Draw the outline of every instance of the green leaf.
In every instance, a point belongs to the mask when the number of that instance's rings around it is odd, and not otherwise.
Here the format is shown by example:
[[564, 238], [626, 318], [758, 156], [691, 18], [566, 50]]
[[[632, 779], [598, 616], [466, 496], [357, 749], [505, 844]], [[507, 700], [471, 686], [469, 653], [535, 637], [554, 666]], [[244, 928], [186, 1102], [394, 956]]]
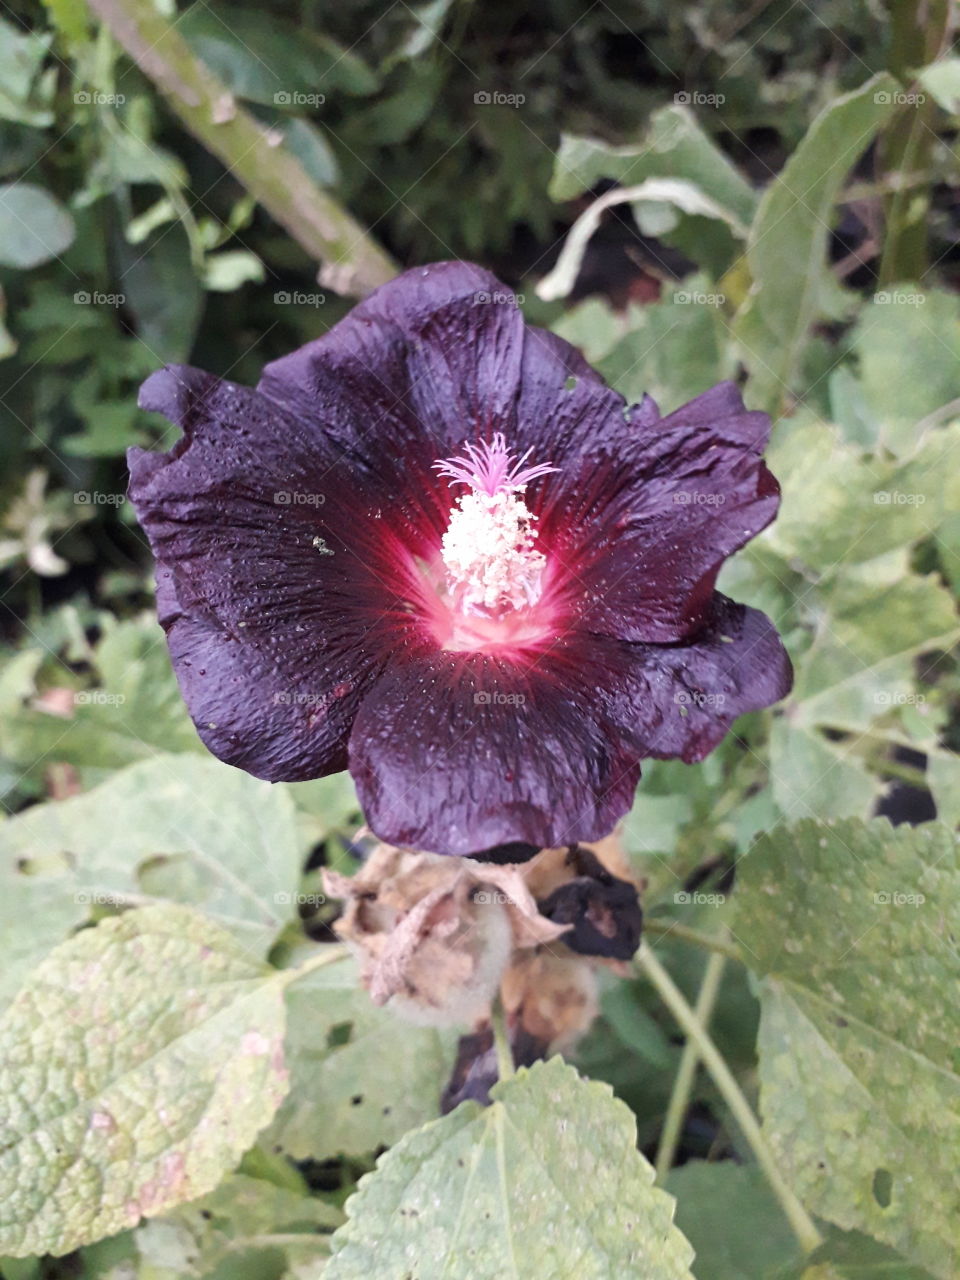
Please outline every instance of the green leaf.
[[27, 32], [0, 17], [0, 119], [40, 127], [48, 126], [54, 121], [50, 105], [54, 87], [52, 78], [42, 77], [39, 72], [51, 46], [52, 38], [48, 33]]
[[453, 1065], [457, 1035], [452, 1031], [416, 1026], [371, 1003], [368, 992], [359, 985], [355, 960], [347, 958], [311, 973], [288, 992], [287, 1056], [291, 1078], [290, 1090], [271, 1129], [269, 1141], [295, 1159], [362, 1155], [398, 1141], [404, 1134], [438, 1115], [441, 1095]]
[[930, 1273], [924, 1269], [908, 1264], [899, 1253], [858, 1232], [844, 1232], [832, 1227], [827, 1227], [825, 1242], [802, 1261], [784, 1271], [778, 1271], [774, 1280], [930, 1280]]
[[695, 1250], [695, 1273], [704, 1280], [766, 1280], [778, 1266], [793, 1260], [797, 1252], [797, 1244], [790, 1227], [764, 1176], [755, 1165], [739, 1165], [730, 1160], [714, 1162], [692, 1160], [670, 1172], [663, 1186], [677, 1201], [676, 1222]]
[[589, 298], [564, 311], [551, 327], [553, 332], [580, 349], [586, 359], [591, 363], [597, 363], [611, 351], [639, 319], [636, 313], [640, 308], [632, 307], [623, 313], [613, 308], [605, 298]]
[[896, 461], [866, 456], [861, 449], [842, 440], [835, 428], [817, 421], [804, 421], [779, 436], [769, 455], [771, 468], [781, 480], [783, 496], [779, 517], [763, 536], [763, 544], [775, 550], [783, 559], [800, 564], [820, 578], [836, 573], [844, 565], [861, 563], [929, 535], [947, 510], [955, 510], [960, 500], [960, 486], [948, 461], [960, 443], [960, 430], [933, 430], [919, 444], [912, 458]]
[[753, 401], [775, 412], [793, 385], [812, 322], [828, 308], [831, 285], [826, 268], [826, 249], [833, 219], [833, 207], [844, 178], [894, 109], [891, 104], [896, 83], [889, 75], [876, 76], [855, 91], [834, 100], [823, 109], [783, 169], [764, 191], [748, 239], [747, 258], [752, 280], [750, 295], [738, 314], [735, 329], [751, 377], [750, 388]]
[[226, 250], [209, 256], [205, 259], [203, 281], [205, 288], [214, 292], [234, 292], [245, 284], [251, 282], [262, 283], [265, 278], [265, 269], [261, 260], [254, 254], [246, 250]]
[[691, 1248], [672, 1222], [672, 1199], [653, 1185], [653, 1170], [636, 1149], [635, 1121], [607, 1086], [587, 1081], [556, 1057], [494, 1086], [490, 1108], [466, 1102], [450, 1115], [408, 1135], [379, 1161], [377, 1171], [364, 1177], [347, 1207], [349, 1222], [333, 1236], [333, 1255], [324, 1279], [404, 1280], [414, 1274], [451, 1280], [554, 1280], [575, 1275], [580, 1280], [605, 1280], [612, 1276], [643, 1276], [645, 1280], [690, 1280]]
[[916, 72], [916, 76], [923, 88], [929, 91], [944, 110], [953, 114], [960, 112], [960, 58], [953, 57], [940, 60]]
[[914, 283], [892, 285], [874, 294], [862, 311], [853, 334], [853, 347], [859, 366], [861, 391], [868, 411], [877, 425], [877, 445], [899, 454], [913, 449], [917, 436], [917, 423], [943, 406], [960, 398], [960, 301], [955, 294], [936, 290], [922, 290]]
[[636, 309], [630, 330], [599, 364], [599, 370], [629, 402], [638, 402], [646, 392], [659, 401], [666, 413], [724, 379], [733, 376], [734, 368], [727, 338], [728, 326], [721, 311], [725, 297], [712, 288], [705, 274], [688, 278], [666, 293], [660, 302]]
[[112, 253], [122, 274], [126, 310], [133, 316], [138, 338], [145, 344], [155, 362], [181, 362], [188, 356], [202, 316], [204, 302], [203, 291], [191, 261], [188, 240], [181, 227], [163, 227], [149, 246], [131, 244], [117, 233], [112, 239]]
[[859, 758], [842, 742], [831, 741], [814, 727], [794, 725], [788, 718], [780, 717], [773, 723], [769, 744], [769, 766], [773, 796], [780, 815], [793, 819], [804, 817], [828, 818], [854, 816], [866, 817], [872, 809], [880, 790], [880, 780], [869, 772]]
[[72, 880], [63, 879], [61, 893], [89, 909], [117, 901], [117, 895], [148, 893], [199, 906], [246, 943], [253, 953], [265, 954], [291, 913], [289, 904], [299, 882], [300, 860], [293, 803], [282, 787], [274, 787], [215, 760], [185, 754], [156, 757], [121, 771], [88, 794], [35, 806], [0, 826], [0, 858], [12, 865], [19, 859], [65, 858], [74, 869]]
[[360, 815], [360, 807], [352, 777], [347, 771], [322, 778], [285, 785], [297, 807], [299, 824], [304, 844], [308, 846], [315, 844], [337, 829], [346, 828], [352, 819], [354, 827]]
[[232, 5], [195, 5], [178, 20], [177, 27], [193, 50], [236, 96], [266, 104], [288, 106], [295, 110], [324, 105], [325, 98], [332, 93], [368, 94], [377, 87], [376, 79], [358, 55], [321, 32], [313, 25], [298, 26], [278, 15]]
[[568, 200], [593, 188], [601, 177], [614, 179], [623, 187], [636, 187], [648, 181], [675, 180], [679, 187], [693, 188], [694, 199], [710, 207], [709, 218], [689, 206], [689, 191], [679, 202], [689, 210], [682, 214], [668, 204], [634, 204], [634, 215], [645, 234], [659, 236], [686, 254], [694, 262], [718, 276], [729, 267], [737, 244], [731, 226], [739, 236], [752, 219], [758, 198], [752, 187], [697, 122], [696, 115], [683, 105], [672, 105], [653, 112], [641, 141], [617, 147], [596, 139], [566, 135], [562, 138], [549, 190], [554, 200]]
[[939, 823], [893, 829], [884, 819], [870, 823], [849, 820], [828, 824], [807, 821], [774, 829], [739, 863], [736, 931], [760, 976], [762, 1011], [759, 1040], [761, 1104], [767, 1133], [781, 1166], [810, 1209], [844, 1228], [865, 1231], [942, 1277], [955, 1277], [960, 1247], [960, 1181], [956, 1157], [960, 1136], [960, 1016], [953, 996], [960, 978], [956, 941], [956, 904], [960, 896], [960, 858], [955, 834]]
[[147, 1222], [136, 1230], [134, 1238], [138, 1254], [149, 1269], [150, 1280], [182, 1280], [186, 1277], [207, 1277], [219, 1265], [232, 1265], [239, 1251], [249, 1251], [258, 1256], [265, 1271], [264, 1251], [293, 1246], [305, 1257], [322, 1258], [328, 1251], [329, 1233], [344, 1220], [342, 1211], [320, 1199], [274, 1185], [261, 1179], [232, 1173], [211, 1193], [162, 1217]]
[[[174, 676], [161, 630], [154, 617], [149, 623], [131, 620], [119, 623], [106, 612], [97, 620], [104, 634], [91, 654], [87, 652], [99, 681], [99, 687], [77, 691], [69, 720], [26, 706], [12, 706], [0, 726], [0, 750], [31, 773], [41, 764], [56, 760], [70, 763], [85, 771], [119, 768], [136, 760], [149, 758], [163, 751], [206, 752], [188, 716]], [[89, 500], [90, 493], [75, 495]], [[36, 692], [31, 687], [20, 695]]]
[[[14, 996], [26, 976], [45, 955], [88, 917], [90, 907], [77, 899], [75, 875], [66, 858], [52, 859], [41, 865], [24, 863], [22, 859], [8, 857], [4, 848], [0, 857], [0, 935], [3, 939], [3, 964], [0, 970], [0, 1009]], [[0, 827], [1, 838], [6, 827]]]
[[756, 205], [756, 194], [739, 171], [701, 128], [694, 113], [684, 106], [672, 105], [653, 112], [646, 133], [639, 142], [615, 147], [598, 139], [563, 135], [548, 193], [556, 201], [569, 200], [592, 188], [600, 178], [614, 179], [623, 185], [635, 185], [649, 178], [677, 178], [695, 183], [704, 194], [727, 209], [740, 222], [750, 224]]
[[879, 569], [871, 574], [869, 565], [861, 576], [852, 573], [837, 579], [819, 598], [820, 609], [812, 644], [797, 665], [790, 720], [794, 725], [822, 725], [853, 730], [866, 730], [875, 719], [907, 704], [915, 689], [914, 658], [922, 650], [949, 646], [960, 633], [954, 600], [936, 576], [921, 577], [913, 574], [891, 582], [884, 581]]
[[0, 185], [0, 264], [25, 269], [36, 267], [62, 254], [72, 243], [75, 232], [73, 219], [64, 207], [42, 188], [32, 183], [19, 182]]
[[0, 1021], [0, 1060], [5, 1136], [0, 1165], [0, 1254], [64, 1253], [212, 1190], [267, 1123], [286, 1089], [282, 1047], [284, 1016], [282, 989], [289, 976], [257, 962], [229, 936], [201, 916], [182, 907], [157, 906], [114, 917], [64, 943], [38, 968]]

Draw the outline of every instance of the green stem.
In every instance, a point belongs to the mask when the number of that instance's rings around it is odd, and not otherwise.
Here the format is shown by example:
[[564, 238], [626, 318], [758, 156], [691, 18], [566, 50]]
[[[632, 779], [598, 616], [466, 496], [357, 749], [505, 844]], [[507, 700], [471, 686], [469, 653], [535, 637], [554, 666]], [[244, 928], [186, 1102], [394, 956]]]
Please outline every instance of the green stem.
[[644, 934], [684, 941], [701, 948], [724, 956], [735, 961], [742, 962], [742, 956], [737, 947], [724, 937], [707, 934], [674, 921], [665, 919], [645, 917], [643, 925]]
[[264, 126], [239, 105], [228, 89], [190, 49], [186, 42], [148, 0], [88, 0], [89, 9], [105, 24], [119, 44], [160, 91], [185, 127], [214, 155], [310, 256], [322, 262], [320, 281], [341, 294], [364, 295], [396, 274], [395, 264], [341, 205], [311, 179], [295, 156], [282, 145], [282, 136]]
[[[879, 154], [882, 171], [899, 179], [886, 205], [886, 229], [879, 273], [879, 285], [921, 280], [928, 266], [927, 221], [930, 203], [930, 183], [924, 175], [929, 171], [935, 134], [932, 127], [937, 106], [929, 94], [923, 101], [903, 103], [888, 125], [881, 140]], [[915, 71], [938, 56], [943, 43], [949, 19], [949, 0], [892, 0], [887, 68], [907, 90]]]
[[262, 1233], [224, 1242], [224, 1248], [229, 1251], [238, 1251], [249, 1249], [281, 1248], [295, 1246], [308, 1246], [329, 1253], [330, 1233], [320, 1232], [286, 1232], [284, 1233]]
[[[687, 1036], [666, 1115], [656, 1158], [656, 1172], [658, 1180], [662, 1182], [673, 1165], [700, 1058], [697, 1042], [692, 1036]], [[707, 961], [697, 1001], [693, 1013], [703, 1031], [707, 1033], [728, 957], [713, 951]]]
[[807, 1253], [822, 1244], [822, 1238], [814, 1222], [783, 1177], [758, 1122], [727, 1064], [678, 987], [648, 945], [643, 945], [637, 957], [637, 965], [651, 983], [684, 1032], [694, 1043], [717, 1088], [765, 1175], [799, 1243]]
[[491, 1020], [498, 1070], [498, 1076], [500, 1080], [505, 1080], [514, 1074], [515, 1067], [506, 1024], [506, 1017], [501, 998], [498, 994], [493, 1003], [491, 1011]]

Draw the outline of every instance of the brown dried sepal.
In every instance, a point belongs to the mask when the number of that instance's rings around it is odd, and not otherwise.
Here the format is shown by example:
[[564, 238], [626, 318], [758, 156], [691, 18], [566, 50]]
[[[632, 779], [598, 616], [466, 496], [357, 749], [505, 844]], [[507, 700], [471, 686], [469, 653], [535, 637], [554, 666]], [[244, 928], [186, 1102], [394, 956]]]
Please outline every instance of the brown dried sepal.
[[494, 867], [381, 845], [377, 846], [356, 876], [348, 877], [333, 871], [324, 871], [324, 891], [346, 903], [341, 918], [333, 925], [338, 935], [353, 946], [361, 961], [361, 979], [376, 1004], [388, 1003], [412, 1020], [439, 1025], [474, 1022], [486, 1013], [514, 949], [557, 940], [567, 929], [540, 916], [534, 898], [514, 867]]

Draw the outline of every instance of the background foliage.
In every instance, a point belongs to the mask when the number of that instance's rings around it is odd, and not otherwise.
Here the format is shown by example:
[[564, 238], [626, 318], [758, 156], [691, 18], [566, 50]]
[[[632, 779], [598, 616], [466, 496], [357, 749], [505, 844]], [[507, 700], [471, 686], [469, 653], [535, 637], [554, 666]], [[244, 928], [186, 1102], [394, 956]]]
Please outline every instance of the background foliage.
[[[788, 1189], [778, 1196], [714, 1072], [700, 1069], [678, 1090], [683, 1041], [647, 970], [605, 980], [601, 1018], [573, 1057], [588, 1082], [557, 1059], [503, 1082], [487, 1112], [468, 1104], [437, 1120], [456, 1036], [406, 1025], [373, 1006], [328, 942], [331, 905], [315, 906], [320, 861], [348, 866], [357, 811], [349, 778], [270, 788], [207, 757], [183, 709], [153, 614], [149, 556], [124, 496], [126, 446], [171, 443], [171, 428], [135, 407], [138, 382], [163, 361], [183, 360], [252, 383], [264, 362], [329, 328], [351, 303], [317, 278], [317, 256], [250, 193], [249, 158], [226, 164], [200, 142], [82, 0], [13, 3], [0, 10], [0, 439], [6, 464], [0, 484], [0, 789], [0, 907], [7, 950], [0, 985], [0, 1252], [5, 1280], [406, 1276], [411, 1246], [426, 1276], [525, 1276], [776, 1277], [952, 1277], [960, 1271], [958, 932], [960, 475], [960, 300], [956, 294], [959, 72], [937, 3], [918, 31], [912, 7], [847, 1], [677, 5], [653, 0], [321, 5], [159, 4], [158, 9], [320, 198], [334, 197], [403, 265], [462, 255], [482, 261], [522, 295], [528, 316], [568, 337], [630, 399], [650, 391], [667, 411], [726, 376], [744, 379], [746, 401], [775, 415], [770, 461], [785, 491], [781, 519], [725, 568], [720, 587], [773, 616], [796, 662], [796, 688], [781, 709], [749, 717], [703, 765], [651, 764], [625, 828], [628, 853], [647, 884], [648, 946], [700, 1017], [742, 1096], [763, 1118], [762, 1142]], [[676, 1159], [661, 1142], [666, 1116], [680, 1112]], [[784, 1215], [784, 1197], [802, 1202], [814, 1235]], [[287, 1080], [275, 1068], [286, 1011]], [[153, 1049], [148, 1070], [132, 1065], [145, 1036]]]

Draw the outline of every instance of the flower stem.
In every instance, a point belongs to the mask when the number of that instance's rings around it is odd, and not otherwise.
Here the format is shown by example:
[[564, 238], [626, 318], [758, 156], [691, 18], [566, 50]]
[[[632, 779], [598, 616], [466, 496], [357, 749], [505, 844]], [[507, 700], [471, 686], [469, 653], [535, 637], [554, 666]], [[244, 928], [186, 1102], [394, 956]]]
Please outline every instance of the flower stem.
[[709, 1071], [718, 1090], [733, 1116], [765, 1175], [799, 1243], [805, 1251], [810, 1252], [822, 1243], [822, 1238], [813, 1220], [783, 1177], [755, 1116], [727, 1064], [680, 990], [648, 945], [642, 945], [636, 962], [685, 1033], [695, 1043], [700, 1057]]
[[282, 134], [261, 124], [237, 102], [232, 93], [191, 50], [183, 38], [149, 0], [88, 0], [89, 6], [146, 77], [154, 83], [187, 130], [205, 146], [310, 256], [322, 262], [321, 281], [339, 293], [362, 296], [397, 273], [394, 263], [352, 216], [310, 177], [297, 158], [283, 144]]
[[491, 1020], [498, 1070], [498, 1076], [501, 1081], [507, 1079], [514, 1074], [515, 1066], [507, 1029], [505, 1012], [499, 992], [493, 1002], [491, 1013]]
[[[691, 1036], [687, 1036], [664, 1123], [656, 1158], [656, 1173], [659, 1181], [663, 1180], [673, 1165], [700, 1057], [697, 1041]], [[703, 1031], [707, 1032], [728, 957], [718, 952], [712, 952], [708, 957], [697, 1001], [693, 1013]]]
[[684, 941], [701, 948], [724, 956], [730, 959], [742, 962], [742, 957], [737, 947], [727, 939], [716, 935], [711, 935], [681, 924], [672, 920], [644, 917], [643, 928], [645, 934]]

